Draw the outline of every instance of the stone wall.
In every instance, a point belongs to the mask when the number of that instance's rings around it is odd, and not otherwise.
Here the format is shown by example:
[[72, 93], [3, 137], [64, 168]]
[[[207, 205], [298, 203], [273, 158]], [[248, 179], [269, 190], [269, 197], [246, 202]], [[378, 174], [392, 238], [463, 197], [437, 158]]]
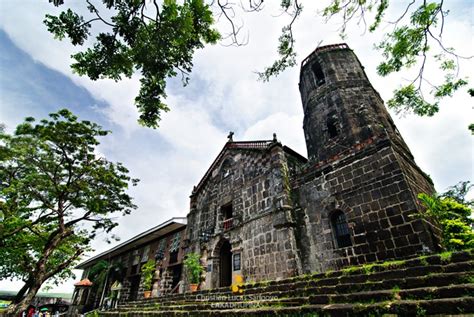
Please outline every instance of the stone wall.
[[[249, 222], [243, 231], [242, 238], [242, 246], [244, 251], [242, 256], [243, 260], [243, 268], [242, 273], [246, 278], [247, 281], [258, 281], [268, 279], [275, 279], [288, 277], [297, 275], [301, 271], [301, 266], [296, 252], [297, 248], [293, 226], [287, 223], [286, 210], [282, 209], [277, 212], [262, 217], [253, 221]], [[285, 219], [285, 223], [279, 223], [280, 218]]]
[[[233, 276], [240, 273], [246, 281], [254, 281], [291, 276], [297, 274], [302, 269], [296, 252], [297, 248], [293, 231], [294, 222], [291, 213], [291, 199], [289, 189], [289, 177], [306, 160], [275, 142], [264, 148], [257, 149], [239, 148], [238, 142], [233, 144], [209, 173], [209, 179], [191, 195], [191, 210], [188, 216], [188, 252], [199, 252], [207, 255], [203, 259], [204, 265], [209, 269], [202, 287], [209, 288], [219, 287], [220, 273], [220, 247], [225, 240], [230, 242], [233, 255], [240, 252], [241, 260], [241, 270], [233, 271]], [[227, 228], [223, 223], [226, 219], [225, 208], [232, 205], [232, 226]], [[206, 241], [202, 239], [204, 233], [208, 234]]]
[[[425, 221], [413, 216], [421, 210], [416, 199], [417, 190], [434, 191], [428, 183], [405, 176], [406, 163], [394, 149], [388, 140], [379, 140], [349, 156], [317, 168], [310, 168], [295, 179], [295, 190], [301, 210], [294, 211], [299, 225], [304, 227], [302, 240], [307, 242], [300, 245], [300, 250], [304, 271], [319, 272], [340, 267], [409, 256], [425, 252], [435, 251], [437, 247], [435, 240], [423, 236], [428, 230]], [[341, 248], [337, 247], [331, 222], [331, 213], [337, 210], [343, 211], [350, 229], [352, 246]], [[413, 183], [419, 184], [414, 190]]]

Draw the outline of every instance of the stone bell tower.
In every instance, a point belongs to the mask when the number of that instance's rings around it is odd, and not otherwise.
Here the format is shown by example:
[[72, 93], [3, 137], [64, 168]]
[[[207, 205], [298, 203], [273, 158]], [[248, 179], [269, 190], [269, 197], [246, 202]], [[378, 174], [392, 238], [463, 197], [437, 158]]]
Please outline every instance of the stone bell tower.
[[396, 143], [400, 150], [412, 158], [411, 154], [384, 105], [380, 96], [370, 83], [359, 60], [352, 50], [345, 43], [320, 47], [316, 50], [303, 61], [300, 76], [300, 90], [304, 111], [304, 124], [303, 124], [309, 159], [315, 161], [324, 161], [356, 145], [372, 138], [390, 138]]
[[358, 58], [345, 43], [319, 47], [302, 62], [299, 85], [304, 111], [304, 131], [307, 147], [309, 162], [294, 182], [293, 190], [297, 198], [297, 210], [294, 214], [299, 224], [300, 244], [298, 248], [304, 272], [322, 271], [345, 266], [396, 258], [401, 258], [438, 250], [439, 231], [428, 219], [419, 216], [423, 209], [416, 196], [421, 192], [432, 193], [434, 189], [431, 180], [416, 164], [412, 154], [397, 129], [380, 96], [370, 83]]

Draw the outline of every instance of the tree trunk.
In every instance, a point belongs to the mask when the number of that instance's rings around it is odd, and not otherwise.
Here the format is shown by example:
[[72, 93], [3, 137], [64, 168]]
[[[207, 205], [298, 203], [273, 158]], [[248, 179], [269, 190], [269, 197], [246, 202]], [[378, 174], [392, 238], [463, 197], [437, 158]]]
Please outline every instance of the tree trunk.
[[24, 296], [25, 294], [32, 284], [32, 280], [30, 277], [25, 283], [23, 287], [19, 290], [15, 297], [13, 301], [14, 304], [18, 304]]
[[12, 308], [7, 311], [7, 316], [18, 316], [22, 311], [26, 310], [35, 297], [41, 286], [44, 282], [44, 277], [43, 277], [31, 283], [31, 286], [30, 286], [26, 295], [21, 301], [16, 304], [14, 304]]

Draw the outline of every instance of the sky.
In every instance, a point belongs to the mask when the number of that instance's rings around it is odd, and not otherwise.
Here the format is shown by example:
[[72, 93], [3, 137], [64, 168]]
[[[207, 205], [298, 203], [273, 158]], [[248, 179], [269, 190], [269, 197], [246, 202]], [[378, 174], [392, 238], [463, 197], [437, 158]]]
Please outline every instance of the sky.
[[[290, 21], [290, 17], [281, 14], [277, 5], [280, 1], [268, 2], [263, 12], [242, 15], [244, 23], [243, 34], [248, 34], [249, 42], [246, 46], [228, 47], [222, 43], [206, 47], [196, 53], [190, 85], [184, 89], [178, 80], [168, 80], [167, 102], [172, 111], [163, 114], [159, 129], [143, 128], [137, 124], [138, 113], [132, 101], [139, 90], [139, 75], [117, 83], [110, 80], [93, 81], [73, 74], [70, 68], [70, 55], [80, 50], [67, 42], [55, 40], [42, 23], [45, 13], [54, 14], [60, 11], [46, 1], [28, 0], [23, 1], [3, 0], [0, 4], [0, 121], [5, 124], [9, 133], [26, 117], [44, 118], [50, 113], [65, 107], [71, 110], [82, 119], [95, 121], [113, 133], [102, 139], [98, 151], [110, 160], [123, 163], [130, 171], [130, 176], [140, 179], [140, 183], [128, 191], [139, 208], [130, 215], [118, 219], [119, 226], [112, 232], [124, 241], [173, 217], [187, 215], [190, 193], [226, 142], [229, 131], [234, 131], [234, 140], [271, 139], [274, 132], [282, 143], [307, 156], [302, 128], [303, 114], [298, 88], [299, 68], [295, 67], [266, 83], [257, 81], [257, 73], [277, 58], [276, 47], [281, 28]], [[415, 157], [417, 163], [433, 180], [438, 191], [442, 191], [462, 180], [473, 180], [473, 138], [466, 128], [474, 119], [471, 99], [464, 89], [441, 103], [441, 111], [432, 118], [423, 118], [412, 115], [399, 116], [392, 112], [392, 117]], [[373, 45], [382, 39], [379, 33], [368, 33], [354, 23], [349, 26], [347, 39], [341, 40], [337, 31], [340, 24], [333, 19], [327, 23], [316, 13], [322, 8], [320, 1], [304, 1], [305, 8], [302, 15], [296, 22], [294, 30], [298, 63], [312, 52], [320, 42], [324, 45], [345, 42], [354, 50], [363, 65], [372, 84], [386, 101], [390, 98], [392, 91], [412, 77], [415, 70], [382, 78], [374, 71], [382, 58]], [[455, 47], [460, 54], [469, 55], [474, 51], [473, 32], [474, 1], [451, 0], [443, 38], [447, 47]], [[473, 78], [473, 60], [462, 60], [460, 76]], [[103, 235], [93, 241], [94, 254], [102, 252], [114, 245], [107, 244]], [[22, 284], [17, 281], [0, 281], [0, 290], [18, 290]], [[53, 288], [50, 292], [72, 292], [74, 280]], [[402, 1], [394, 1], [387, 17], [400, 14]], [[429, 77], [435, 79], [442, 75], [428, 66]], [[228, 26], [219, 20], [220, 31]], [[77, 6], [82, 2], [70, 2]], [[76, 282], [81, 274], [77, 271]]]

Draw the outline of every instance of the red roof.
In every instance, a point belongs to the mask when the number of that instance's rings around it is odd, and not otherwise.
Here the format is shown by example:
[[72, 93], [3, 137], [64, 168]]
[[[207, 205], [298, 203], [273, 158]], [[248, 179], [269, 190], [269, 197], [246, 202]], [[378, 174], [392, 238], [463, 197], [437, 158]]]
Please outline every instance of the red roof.
[[94, 284], [87, 278], [84, 279], [74, 284], [74, 286], [91, 286]]

